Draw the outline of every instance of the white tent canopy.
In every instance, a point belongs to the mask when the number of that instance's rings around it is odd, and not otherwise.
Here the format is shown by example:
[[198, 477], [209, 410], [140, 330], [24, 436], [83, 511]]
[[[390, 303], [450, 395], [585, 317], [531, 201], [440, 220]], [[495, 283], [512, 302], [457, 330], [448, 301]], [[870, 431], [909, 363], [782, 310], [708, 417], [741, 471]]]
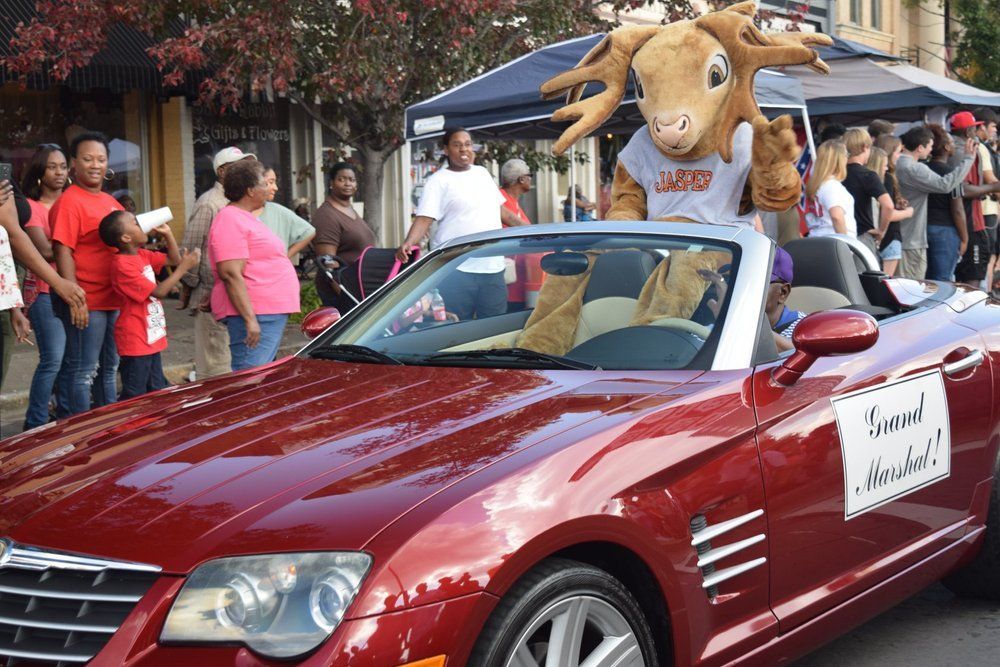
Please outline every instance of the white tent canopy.
[[831, 64], [831, 74], [827, 76], [817, 74], [803, 67], [790, 67], [785, 71], [800, 80], [811, 116], [837, 116], [845, 120], [877, 116], [899, 120], [918, 120], [924, 108], [939, 106], [1000, 106], [1000, 94], [984, 90], [905, 64], [892, 61], [876, 62], [867, 58], [842, 59]]

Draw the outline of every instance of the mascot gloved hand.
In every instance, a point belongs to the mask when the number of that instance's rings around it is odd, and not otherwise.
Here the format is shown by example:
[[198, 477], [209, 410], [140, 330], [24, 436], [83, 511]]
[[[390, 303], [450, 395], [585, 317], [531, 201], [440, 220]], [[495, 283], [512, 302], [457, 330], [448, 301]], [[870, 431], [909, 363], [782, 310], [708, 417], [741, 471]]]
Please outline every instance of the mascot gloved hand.
[[[830, 70], [810, 45], [829, 45], [833, 41], [826, 35], [811, 33], [764, 34], [753, 25], [756, 3], [748, 1], [692, 19], [661, 26], [623, 26], [612, 31], [573, 69], [559, 74], [540, 86], [546, 99], [567, 94], [567, 105], [554, 112], [552, 121], [575, 120], [554, 145], [556, 155], [601, 126], [622, 102], [630, 72], [634, 76], [637, 105], [646, 121], [619, 155], [612, 188], [612, 205], [606, 217], [613, 220], [675, 220], [753, 224], [754, 210], [779, 211], [790, 209], [800, 198], [801, 182], [793, 162], [799, 150], [787, 114], [769, 123], [760, 111], [753, 94], [754, 74], [763, 67], [802, 64], [825, 74]], [[607, 89], [591, 98], [579, 99], [588, 82], [602, 82]]]

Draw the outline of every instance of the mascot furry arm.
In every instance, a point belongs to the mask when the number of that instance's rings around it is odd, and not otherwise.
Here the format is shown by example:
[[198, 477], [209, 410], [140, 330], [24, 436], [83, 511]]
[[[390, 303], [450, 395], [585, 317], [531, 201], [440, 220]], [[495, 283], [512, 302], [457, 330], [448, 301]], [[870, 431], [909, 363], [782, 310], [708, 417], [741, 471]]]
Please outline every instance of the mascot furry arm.
[[[710, 195], [721, 217], [738, 213], [725, 211], [725, 202], [735, 201], [742, 216], [755, 207], [767, 211], [787, 210], [799, 200], [802, 185], [793, 163], [798, 150], [789, 115], [770, 122], [761, 114], [753, 93], [754, 74], [763, 67], [805, 64], [817, 72], [828, 73], [829, 69], [810, 45], [831, 45], [829, 36], [812, 33], [763, 34], [752, 24], [757, 5], [749, 0], [691, 20], [660, 26], [623, 26], [612, 31], [571, 70], [559, 74], [540, 86], [542, 94], [549, 99], [567, 94], [567, 105], [554, 112], [552, 121], [576, 120], [553, 146], [557, 155], [604, 123], [621, 103], [631, 70], [635, 75], [637, 104], [647, 123], [629, 145], [640, 139], [651, 145], [645, 153], [658, 153], [672, 164], [717, 159], [720, 168], [740, 170], [738, 177], [747, 172], [745, 181], [729, 187], [731, 197], [720, 197], [719, 186]], [[695, 219], [702, 216], [674, 208], [662, 194], [665, 190], [707, 190], [713, 178], [713, 171], [679, 169], [658, 174], [630, 174], [620, 159], [615, 173], [608, 219]], [[745, 121], [753, 130], [743, 129], [739, 138], [750, 148], [734, 157], [734, 136]], [[605, 90], [591, 98], [580, 99], [588, 82], [603, 82]], [[726, 188], [726, 178], [714, 178]], [[655, 206], [649, 200], [658, 196]]]

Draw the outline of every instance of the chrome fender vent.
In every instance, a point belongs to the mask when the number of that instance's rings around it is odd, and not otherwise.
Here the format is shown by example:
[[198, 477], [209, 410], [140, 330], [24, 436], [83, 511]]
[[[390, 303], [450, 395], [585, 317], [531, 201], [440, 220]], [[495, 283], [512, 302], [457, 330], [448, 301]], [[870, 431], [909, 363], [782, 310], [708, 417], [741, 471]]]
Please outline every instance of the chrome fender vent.
[[[690, 522], [692, 537], [691, 545], [695, 548], [698, 556], [697, 566], [701, 569], [703, 580], [702, 586], [710, 598], [718, 596], [718, 584], [766, 563], [766, 558], [762, 557], [746, 561], [721, 569], [716, 569], [716, 563], [732, 556], [764, 540], [765, 534], [761, 533], [736, 542], [727, 542], [726, 534], [736, 528], [763, 516], [764, 510], [758, 509], [751, 512], [711, 526], [703, 514], [694, 515]], [[713, 546], [712, 541], [724, 543], [720, 546]]]

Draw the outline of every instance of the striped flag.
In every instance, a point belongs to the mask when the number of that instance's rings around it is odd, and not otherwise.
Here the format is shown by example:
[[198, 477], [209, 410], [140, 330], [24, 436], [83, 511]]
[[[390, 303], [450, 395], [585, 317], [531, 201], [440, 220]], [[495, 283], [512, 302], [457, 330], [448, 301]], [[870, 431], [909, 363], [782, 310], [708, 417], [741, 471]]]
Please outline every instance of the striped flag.
[[800, 232], [804, 237], [808, 231], [808, 227], [805, 220], [806, 202], [805, 185], [808, 181], [813, 164], [813, 158], [807, 141], [804, 145], [799, 158], [796, 163], [796, 168], [802, 180], [803, 187], [798, 208], [800, 223]]

